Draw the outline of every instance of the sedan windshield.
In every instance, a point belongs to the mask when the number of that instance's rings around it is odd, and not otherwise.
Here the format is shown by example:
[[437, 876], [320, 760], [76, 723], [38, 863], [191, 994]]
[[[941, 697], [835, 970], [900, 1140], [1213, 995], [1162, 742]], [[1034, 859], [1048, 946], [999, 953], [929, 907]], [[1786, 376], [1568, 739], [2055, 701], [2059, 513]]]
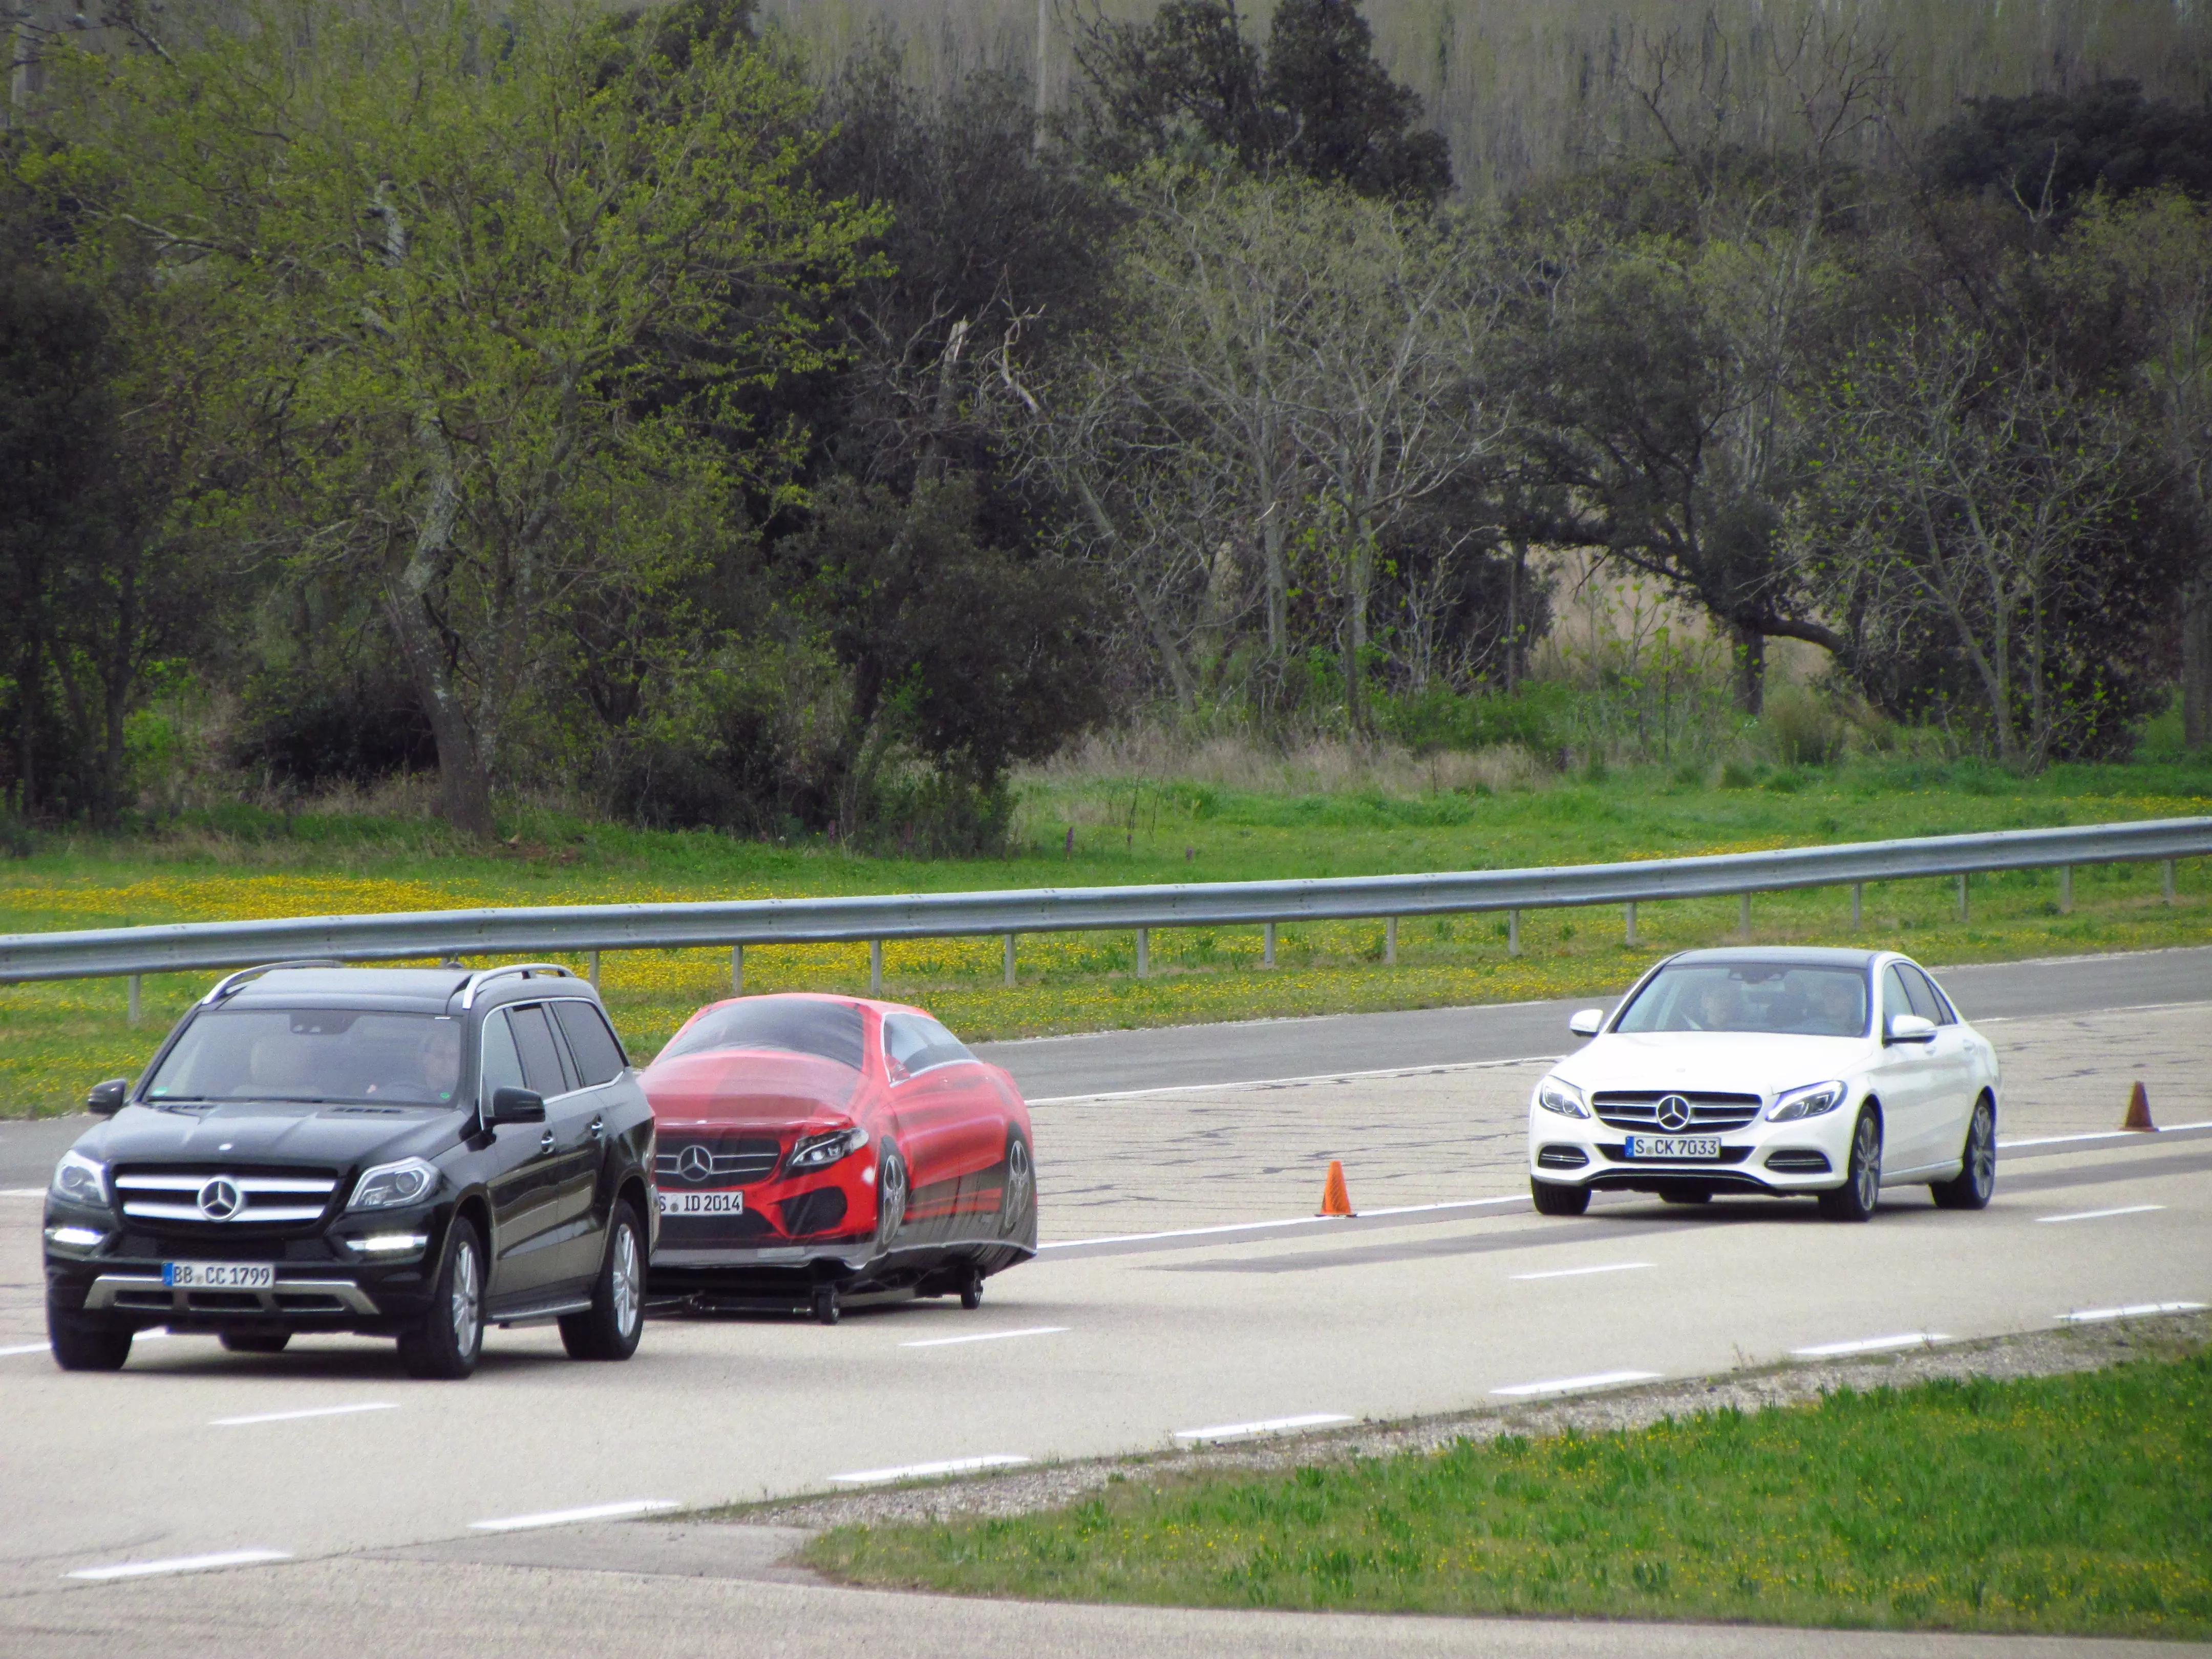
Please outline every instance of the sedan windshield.
[[1624, 1033], [1729, 1031], [1832, 1036], [1862, 1036], [1868, 1030], [1868, 994], [1865, 970], [1845, 967], [1718, 961], [1665, 967], [1640, 989], [1613, 1029]]
[[657, 1060], [715, 1049], [775, 1049], [818, 1056], [856, 1070], [861, 1066], [864, 1032], [860, 1009], [855, 1005], [806, 999], [763, 999], [739, 1000], [707, 1012], [671, 1041]]
[[150, 1079], [145, 1097], [154, 1103], [247, 1100], [442, 1105], [452, 1103], [458, 1091], [462, 1048], [459, 1022], [448, 1017], [415, 1013], [327, 1009], [298, 1010], [255, 1008], [204, 1011], [193, 1019]]

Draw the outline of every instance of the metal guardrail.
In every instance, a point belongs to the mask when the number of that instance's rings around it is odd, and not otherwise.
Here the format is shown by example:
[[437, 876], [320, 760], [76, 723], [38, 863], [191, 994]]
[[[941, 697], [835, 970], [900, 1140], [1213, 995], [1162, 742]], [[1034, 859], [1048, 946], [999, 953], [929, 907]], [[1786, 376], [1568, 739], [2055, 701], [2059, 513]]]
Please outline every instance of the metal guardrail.
[[1963, 907], [1967, 874], [2027, 868], [2062, 868], [2087, 863], [2168, 861], [2167, 896], [2172, 897], [2172, 860], [2212, 854], [2212, 817], [1881, 842], [1624, 863], [1448, 873], [1299, 880], [652, 904], [490, 908], [167, 925], [0, 936], [0, 983], [228, 968], [277, 958], [320, 957], [356, 961], [716, 945], [736, 947], [738, 974], [745, 945], [870, 940], [876, 984], [880, 986], [883, 939], [1006, 934], [1011, 975], [1013, 937], [1022, 933], [1106, 929], [1139, 929], [1139, 972], [1145, 972], [1151, 928], [1267, 923], [1270, 963], [1274, 924], [1389, 917], [1416, 915], [1509, 911], [1515, 949], [1521, 909], [1627, 904], [1632, 941], [1637, 903], [1734, 895], [1744, 899], [1757, 892], [1958, 875]]

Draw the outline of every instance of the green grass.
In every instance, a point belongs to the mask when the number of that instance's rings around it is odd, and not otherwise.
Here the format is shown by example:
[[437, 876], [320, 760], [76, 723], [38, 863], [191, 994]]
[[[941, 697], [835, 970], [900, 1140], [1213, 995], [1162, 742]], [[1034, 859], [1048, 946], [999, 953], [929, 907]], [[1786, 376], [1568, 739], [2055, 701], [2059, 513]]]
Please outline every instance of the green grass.
[[[156, 836], [48, 837], [31, 856], [0, 861], [0, 933], [249, 917], [465, 907], [1252, 879], [1568, 864], [2212, 812], [2212, 756], [2130, 765], [2060, 767], [2027, 781], [1977, 763], [1868, 763], [1832, 769], [1739, 769], [1740, 787], [1711, 787], [1665, 769], [1619, 770], [1599, 781], [1547, 776], [1528, 789], [1277, 792], [1102, 775], [1025, 787], [1015, 853], [1000, 860], [931, 861], [857, 855], [833, 845], [748, 842], [708, 833], [650, 833], [532, 809], [505, 821], [514, 845], [477, 849], [422, 817], [271, 813], [239, 804], [179, 819]], [[1152, 976], [1135, 979], [1133, 934], [1051, 934], [1022, 941], [1018, 986], [1002, 986], [998, 939], [917, 941], [889, 949], [888, 991], [928, 1006], [976, 1039], [1277, 1015], [1451, 1005], [1600, 993], [1620, 987], [1658, 952], [1733, 937], [1737, 908], [1729, 899], [1642, 906], [1638, 945], [1625, 945], [1618, 910], [1534, 912], [1523, 918], [1524, 955], [1508, 956], [1502, 916], [1407, 919], [1395, 965], [1384, 965], [1381, 921], [1285, 927], [1276, 972], [1261, 972], [1258, 928], [1168, 929], [1152, 938]], [[1970, 921], [1960, 922], [1950, 880], [1872, 884], [1863, 930], [1850, 931], [1846, 889], [1758, 897], [1753, 936], [1766, 942], [1891, 942], [1933, 963], [2199, 944], [2212, 939], [2212, 860], [2180, 866], [2180, 905], [2163, 906], [2154, 866], [2077, 870], [2073, 913], [2059, 915], [2056, 874], [2033, 871], [1976, 879]], [[135, 1072], [208, 975], [149, 979], [143, 1026], [126, 1025], [122, 981], [91, 981], [0, 988], [0, 1113], [68, 1110], [98, 1078]], [[702, 951], [609, 955], [602, 984], [626, 1039], [648, 1054], [691, 1009], [729, 988], [727, 953]], [[866, 988], [865, 945], [749, 950], [747, 989]]]
[[2002, 1382], [1981, 1379], [1828, 1395], [1818, 1407], [1716, 1413], [1617, 1433], [1457, 1443], [1444, 1451], [1253, 1476], [1121, 1475], [1094, 1499], [1029, 1516], [827, 1532], [805, 1553], [811, 1565], [850, 1581], [976, 1595], [1216, 1607], [1598, 1616], [2205, 1638], [2212, 1626], [2212, 1353], [2071, 1376]]

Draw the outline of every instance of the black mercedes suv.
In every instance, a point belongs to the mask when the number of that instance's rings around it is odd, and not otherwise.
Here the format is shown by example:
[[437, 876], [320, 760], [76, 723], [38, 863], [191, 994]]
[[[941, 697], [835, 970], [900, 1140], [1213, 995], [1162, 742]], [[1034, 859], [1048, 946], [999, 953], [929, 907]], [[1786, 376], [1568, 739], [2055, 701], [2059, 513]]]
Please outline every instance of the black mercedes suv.
[[396, 1337], [403, 1365], [415, 1376], [461, 1378], [476, 1368], [485, 1325], [557, 1321], [566, 1350], [575, 1358], [626, 1359], [640, 1340], [645, 1268], [658, 1224], [653, 1188], [653, 1115], [591, 984], [556, 964], [423, 970], [289, 963], [248, 969], [223, 979], [178, 1024], [141, 1078], [100, 1084], [87, 1105], [111, 1120], [88, 1131], [61, 1158], [46, 1198], [44, 1230], [48, 1323], [53, 1355], [65, 1370], [116, 1370], [140, 1328], [214, 1332], [234, 1351], [274, 1353], [296, 1332], [349, 1331]]

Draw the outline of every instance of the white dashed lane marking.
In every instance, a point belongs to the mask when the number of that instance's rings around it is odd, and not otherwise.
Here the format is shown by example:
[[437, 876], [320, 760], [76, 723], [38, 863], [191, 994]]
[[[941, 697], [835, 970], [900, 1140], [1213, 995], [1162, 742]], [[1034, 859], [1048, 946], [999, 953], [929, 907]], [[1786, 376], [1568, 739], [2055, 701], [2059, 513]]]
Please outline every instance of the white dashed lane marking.
[[1530, 1397], [1587, 1390], [1659, 1379], [1662, 1373], [1632, 1370], [1601, 1373], [1496, 1388], [1489, 1391], [1494, 1395], [1510, 1397]]
[[924, 1348], [1028, 1337], [1053, 1334], [1063, 1334], [1070, 1328], [1056, 1327], [1040, 1327], [905, 1341], [897, 1346], [905, 1348]]
[[832, 1475], [828, 1478], [832, 1483], [848, 1485], [872, 1485], [1024, 1465], [1031, 1462], [1027, 1456], [1000, 1453]]
[[673, 1500], [628, 1500], [571, 1509], [484, 1520], [470, 1523], [471, 1529], [499, 1532], [565, 1525], [593, 1521], [623, 1518], [678, 1507]]
[[1583, 1276], [1649, 1268], [1654, 1264], [1645, 1262], [1626, 1262], [1588, 1267], [1527, 1273], [1510, 1275], [1513, 1279], [1522, 1281], [1547, 1279], [1565, 1277]]
[[1337, 1425], [1354, 1420], [1349, 1414], [1319, 1413], [1237, 1424], [1222, 1425], [1173, 1431], [1173, 1438], [1181, 1443], [1200, 1443], [1263, 1437], [1308, 1428]]
[[1945, 1334], [1927, 1331], [1899, 1334], [1794, 1348], [1790, 1351], [1793, 1356], [1802, 1358], [1829, 1358], [1885, 1352], [1926, 1346], [1956, 1340]]
[[335, 1406], [298, 1409], [225, 1418], [212, 1420], [210, 1426], [242, 1426], [398, 1409], [397, 1402], [362, 1402]]
[[2080, 1212], [2074, 1212], [2036, 1218], [2039, 1224], [2074, 1222], [2161, 1211], [2166, 1206], [2154, 1203], [2117, 1207]]
[[2208, 1304], [2189, 1301], [2174, 1301], [2072, 1311], [2054, 1316], [2058, 1322], [2077, 1323], [2203, 1311]]
[[264, 1549], [245, 1549], [200, 1555], [148, 1561], [112, 1564], [76, 1570], [64, 1576], [75, 1579], [102, 1581], [214, 1570], [227, 1567], [263, 1564], [292, 1559], [289, 1552]]

